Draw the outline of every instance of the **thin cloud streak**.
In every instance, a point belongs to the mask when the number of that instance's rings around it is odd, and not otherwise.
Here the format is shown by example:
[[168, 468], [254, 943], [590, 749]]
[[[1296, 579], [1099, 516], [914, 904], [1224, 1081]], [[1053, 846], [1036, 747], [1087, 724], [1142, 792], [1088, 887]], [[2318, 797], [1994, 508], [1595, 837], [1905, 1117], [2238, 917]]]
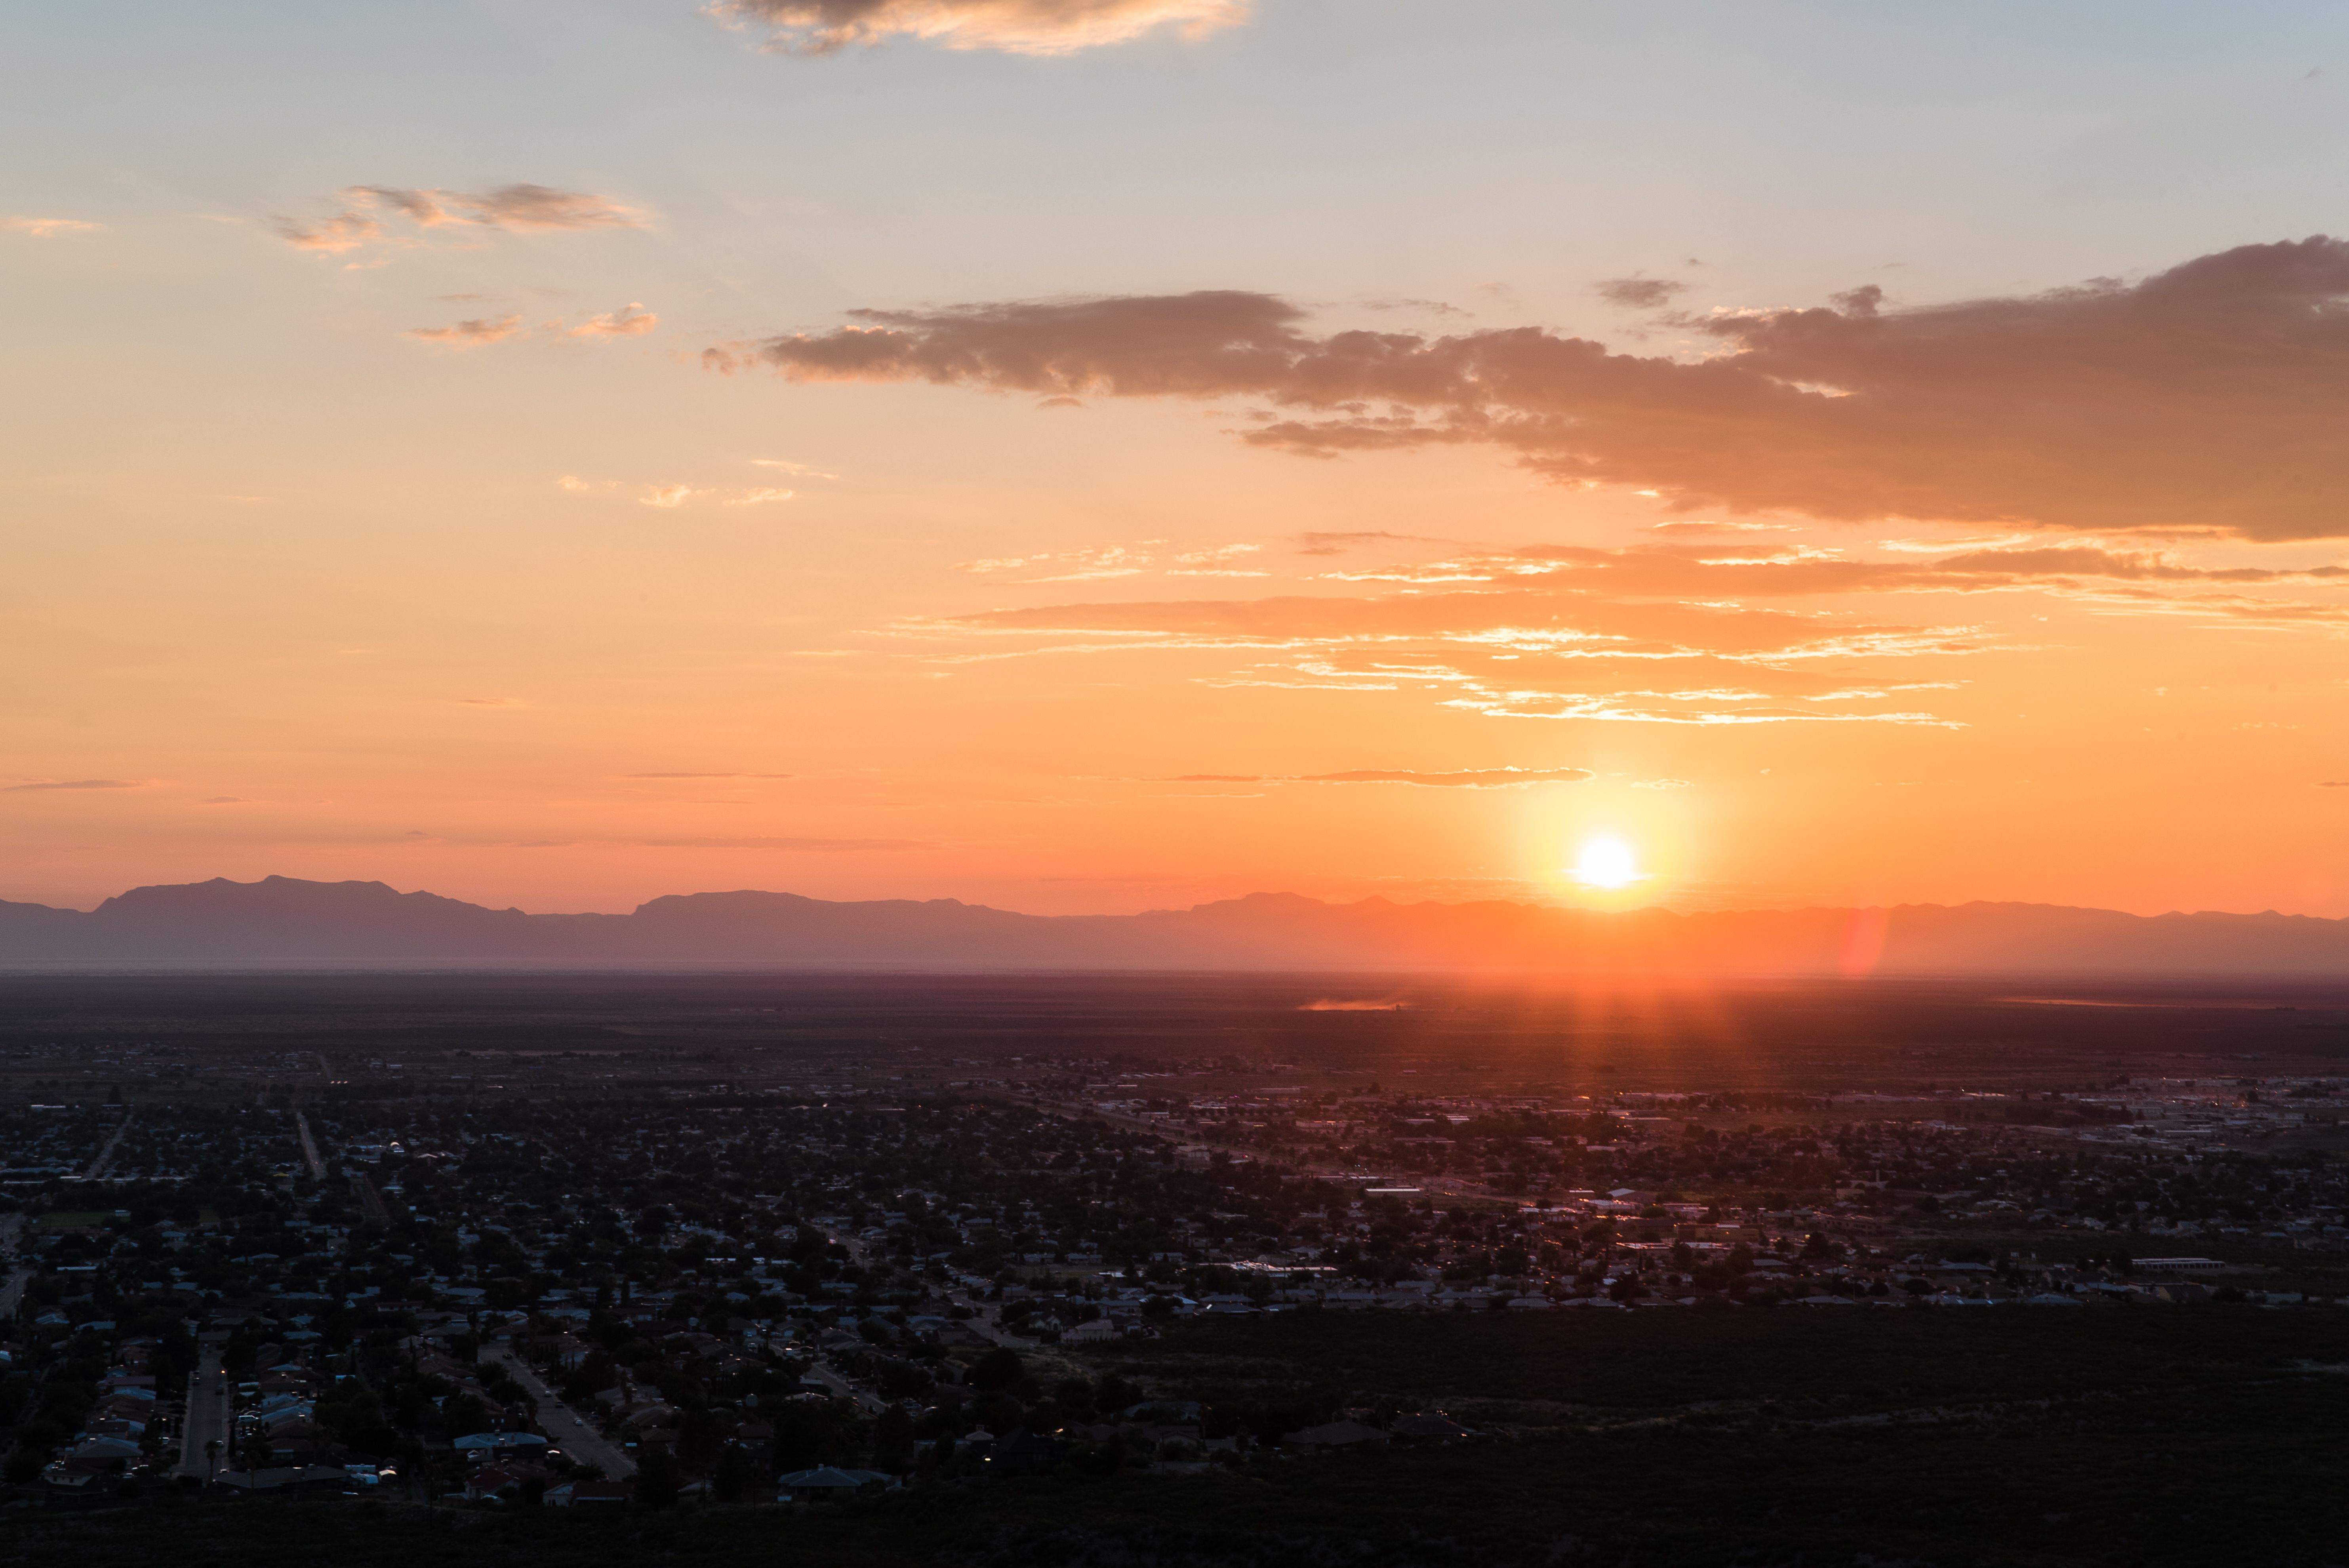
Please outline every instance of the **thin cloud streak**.
[[1194, 39], [1247, 20], [1249, 0], [713, 0], [704, 11], [726, 26], [766, 27], [765, 51], [807, 57], [831, 56], [853, 46], [875, 46], [899, 36], [925, 40], [956, 50], [988, 50], [1038, 56], [1061, 55], [1132, 41], [1164, 29]]
[[1189, 783], [1333, 784], [1395, 784], [1423, 787], [1482, 789], [1519, 788], [1543, 783], [1585, 782], [1595, 776], [1590, 770], [1578, 768], [1534, 769], [1506, 769], [1444, 772], [1363, 769], [1319, 775], [1292, 776], [1180, 775], [1159, 782]]
[[17, 232], [37, 239], [47, 239], [67, 234], [94, 232], [104, 226], [96, 222], [73, 219], [14, 216], [0, 219], [0, 232]]

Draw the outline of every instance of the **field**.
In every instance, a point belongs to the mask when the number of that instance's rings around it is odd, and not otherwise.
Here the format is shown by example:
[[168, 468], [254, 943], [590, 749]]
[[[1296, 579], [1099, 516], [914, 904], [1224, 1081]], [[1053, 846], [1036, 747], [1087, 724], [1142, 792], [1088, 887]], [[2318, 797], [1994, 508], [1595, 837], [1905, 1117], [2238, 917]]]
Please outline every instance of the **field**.
[[[293, 1093], [485, 1095], [586, 1086], [630, 1090], [814, 1080], [919, 1085], [1040, 1070], [1044, 1062], [1184, 1063], [1196, 1089], [1331, 1080], [1442, 1093], [1909, 1091], [1928, 1085], [2033, 1090], [2107, 1082], [2119, 1075], [2333, 1074], [2349, 1069], [2349, 987], [2315, 985], [2016, 987], [1991, 982], [1757, 982], [1665, 985], [1333, 975], [109, 975], [98, 1000], [86, 976], [0, 975], [0, 1097], [93, 1103], [108, 1098], [233, 1103]], [[1329, 1000], [1394, 1002], [1402, 1011], [1314, 1011]]]

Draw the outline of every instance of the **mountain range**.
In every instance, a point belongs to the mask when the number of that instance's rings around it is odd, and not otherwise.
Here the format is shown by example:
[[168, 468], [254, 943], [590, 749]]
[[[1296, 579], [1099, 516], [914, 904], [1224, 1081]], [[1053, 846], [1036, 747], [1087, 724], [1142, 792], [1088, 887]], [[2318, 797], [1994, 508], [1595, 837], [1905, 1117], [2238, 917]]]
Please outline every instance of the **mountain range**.
[[366, 967], [884, 966], [947, 969], [1444, 970], [1703, 972], [1743, 975], [1946, 974], [2335, 976], [2349, 974], [2349, 921], [2295, 915], [2203, 913], [2144, 916], [2087, 908], [2015, 903], [1677, 913], [1658, 909], [1608, 913], [1502, 902], [1399, 903], [1377, 897], [1345, 904], [1278, 892], [1130, 915], [1035, 916], [949, 900], [836, 902], [761, 891], [657, 897], [626, 914], [524, 913], [367, 882], [321, 882], [272, 876], [256, 882], [212, 882], [134, 888], [89, 912], [0, 901], [0, 966], [337, 965]]

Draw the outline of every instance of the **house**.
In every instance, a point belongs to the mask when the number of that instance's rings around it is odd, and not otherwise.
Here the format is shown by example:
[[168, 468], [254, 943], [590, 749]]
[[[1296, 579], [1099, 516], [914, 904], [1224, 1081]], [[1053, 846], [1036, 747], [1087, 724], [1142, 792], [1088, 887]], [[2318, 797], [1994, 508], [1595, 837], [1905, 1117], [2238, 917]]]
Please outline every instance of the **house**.
[[1398, 1440], [1423, 1443], [1445, 1443], [1464, 1440], [1480, 1434], [1439, 1414], [1416, 1414], [1398, 1417], [1390, 1424], [1389, 1436]]
[[883, 1472], [859, 1470], [846, 1470], [825, 1466], [792, 1472], [778, 1478], [778, 1501], [815, 1501], [851, 1496], [868, 1486], [895, 1486], [896, 1479]]
[[579, 1480], [549, 1490], [543, 1501], [549, 1506], [607, 1506], [625, 1503], [632, 1498], [635, 1486], [633, 1479], [614, 1480]]
[[1350, 1420], [1340, 1420], [1286, 1435], [1280, 1439], [1282, 1448], [1330, 1449], [1387, 1444], [1390, 1433]]
[[468, 1478], [463, 1493], [468, 1501], [480, 1501], [496, 1496], [511, 1488], [518, 1489], [528, 1477], [521, 1469], [492, 1464], [486, 1465]]

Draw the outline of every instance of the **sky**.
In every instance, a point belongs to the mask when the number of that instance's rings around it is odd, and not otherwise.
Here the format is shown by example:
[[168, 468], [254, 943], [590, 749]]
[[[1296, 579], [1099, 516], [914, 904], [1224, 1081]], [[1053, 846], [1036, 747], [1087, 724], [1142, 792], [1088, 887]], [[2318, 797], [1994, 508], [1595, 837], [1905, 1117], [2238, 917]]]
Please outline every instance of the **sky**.
[[622, 910], [658, 894], [748, 886], [834, 898], [956, 898], [1050, 914], [1178, 906], [1250, 892], [1708, 908], [1986, 900], [2349, 915], [2349, 13], [2310, 4], [1583, 4], [1574, 0], [428, 0], [377, 7], [221, 4], [18, 7], [0, 28], [0, 273], [15, 300], [0, 427], [0, 898], [87, 907], [133, 884], [222, 877], [362, 878], [526, 910]]

